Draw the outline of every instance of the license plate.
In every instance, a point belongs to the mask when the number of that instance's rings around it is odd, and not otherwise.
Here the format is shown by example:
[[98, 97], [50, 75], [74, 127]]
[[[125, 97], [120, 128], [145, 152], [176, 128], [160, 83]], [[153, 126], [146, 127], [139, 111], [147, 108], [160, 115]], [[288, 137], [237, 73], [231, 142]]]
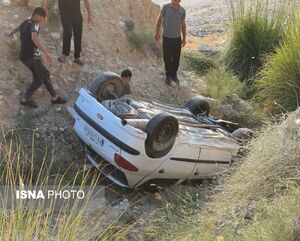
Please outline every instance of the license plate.
[[89, 139], [94, 143], [97, 145], [102, 146], [104, 145], [104, 140], [100, 135], [96, 133], [90, 128], [86, 126], [84, 128], [84, 132], [85, 136]]

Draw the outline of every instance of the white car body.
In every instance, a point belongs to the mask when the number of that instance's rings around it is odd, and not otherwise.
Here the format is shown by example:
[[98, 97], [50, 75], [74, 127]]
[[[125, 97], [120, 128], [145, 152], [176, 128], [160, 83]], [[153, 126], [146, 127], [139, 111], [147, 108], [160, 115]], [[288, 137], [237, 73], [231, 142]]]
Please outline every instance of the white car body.
[[[209, 178], [226, 170], [230, 164], [232, 159], [238, 152], [239, 146], [235, 140], [229, 136], [231, 135], [220, 129], [215, 130], [204, 128], [198, 128], [181, 125], [179, 125], [179, 131], [174, 144], [170, 152], [161, 158], [151, 158], [146, 154], [145, 147], [145, 141], [147, 137], [147, 133], [130, 125], [124, 125], [121, 119], [111, 112], [94, 98], [90, 92], [81, 88], [79, 96], [73, 108], [67, 108], [74, 119], [74, 129], [79, 138], [93, 151], [92, 154], [88, 154], [88, 159], [102, 172], [111, 180], [122, 187], [137, 189], [148, 185], [164, 183], [180, 183], [186, 180], [204, 179]], [[130, 171], [125, 169], [117, 164], [115, 158], [117, 154], [136, 167], [139, 171]], [[97, 161], [97, 155], [103, 158], [106, 164]], [[155, 102], [149, 102], [150, 105]]]

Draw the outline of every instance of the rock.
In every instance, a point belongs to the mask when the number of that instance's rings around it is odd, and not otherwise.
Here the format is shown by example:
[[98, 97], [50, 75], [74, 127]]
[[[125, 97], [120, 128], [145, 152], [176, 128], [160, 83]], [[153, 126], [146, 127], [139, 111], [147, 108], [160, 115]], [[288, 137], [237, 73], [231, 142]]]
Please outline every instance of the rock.
[[231, 120], [235, 117], [236, 117], [237, 114], [235, 110], [234, 110], [232, 105], [230, 104], [226, 104], [228, 105], [223, 105], [222, 108], [222, 112], [225, 117], [229, 120]]
[[50, 33], [50, 35], [51, 39], [55, 40], [59, 40], [61, 36], [61, 34], [56, 32], [54, 32]]
[[15, 96], [19, 96], [21, 93], [21, 91], [17, 89], [15, 91], [14, 89], [14, 94]]
[[75, 81], [72, 77], [68, 76], [67, 79], [68, 82], [74, 82]]
[[1, 3], [2, 7], [3, 6], [9, 7], [10, 5], [10, 1], [8, 0], [3, 0]]
[[57, 107], [56, 110], [56, 112], [60, 113], [62, 111], [62, 107]]
[[58, 131], [62, 133], [66, 131], [66, 129], [62, 127], [58, 127], [60, 128], [57, 130], [60, 130]]
[[239, 104], [241, 100], [239, 96], [236, 94], [232, 94], [231, 99], [231, 101], [235, 104]]

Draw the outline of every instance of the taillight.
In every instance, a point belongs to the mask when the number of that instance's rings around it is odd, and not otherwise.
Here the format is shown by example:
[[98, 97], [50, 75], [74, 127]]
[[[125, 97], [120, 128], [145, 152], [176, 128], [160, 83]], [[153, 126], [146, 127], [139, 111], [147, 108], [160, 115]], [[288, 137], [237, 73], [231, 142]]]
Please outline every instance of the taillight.
[[129, 171], [136, 172], [138, 171], [138, 168], [136, 167], [121, 156], [117, 154], [116, 153], [114, 159], [117, 165], [124, 169]]

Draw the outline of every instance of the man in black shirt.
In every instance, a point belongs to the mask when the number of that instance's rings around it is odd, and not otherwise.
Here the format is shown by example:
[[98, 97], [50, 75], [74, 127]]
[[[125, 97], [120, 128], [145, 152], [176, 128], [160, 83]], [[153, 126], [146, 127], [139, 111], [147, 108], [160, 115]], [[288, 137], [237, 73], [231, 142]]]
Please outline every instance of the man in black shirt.
[[21, 48], [20, 55], [20, 59], [24, 65], [28, 67], [31, 71], [33, 75], [33, 80], [31, 84], [27, 90], [21, 102], [22, 105], [26, 105], [32, 107], [37, 107], [37, 104], [30, 98], [34, 93], [43, 83], [51, 96], [53, 104], [61, 104], [66, 103], [66, 100], [60, 97], [55, 91], [52, 85], [50, 80], [50, 76], [49, 72], [42, 62], [42, 56], [40, 51], [44, 54], [45, 60], [50, 64], [53, 62], [48, 52], [41, 42], [39, 36], [40, 27], [40, 23], [44, 22], [46, 17], [46, 13], [44, 9], [40, 7], [34, 9], [32, 14], [30, 18], [25, 20], [21, 24], [6, 35], [12, 37], [16, 32], [20, 32]]
[[[67, 56], [69, 56], [70, 52], [72, 32], [74, 36], [74, 49], [75, 47], [74, 58], [75, 58], [74, 62], [82, 66], [84, 63], [80, 58], [81, 49], [82, 35], [83, 21], [80, 4], [81, 0], [58, 0], [59, 11], [63, 28], [63, 48], [61, 57], [59, 57], [59, 61], [63, 63], [66, 61]], [[85, 5], [88, 13], [87, 19], [89, 24], [93, 25], [93, 17], [91, 9], [91, 4], [90, 0], [84, 0]], [[45, 0], [45, 8], [47, 12], [50, 5], [53, 0]]]

